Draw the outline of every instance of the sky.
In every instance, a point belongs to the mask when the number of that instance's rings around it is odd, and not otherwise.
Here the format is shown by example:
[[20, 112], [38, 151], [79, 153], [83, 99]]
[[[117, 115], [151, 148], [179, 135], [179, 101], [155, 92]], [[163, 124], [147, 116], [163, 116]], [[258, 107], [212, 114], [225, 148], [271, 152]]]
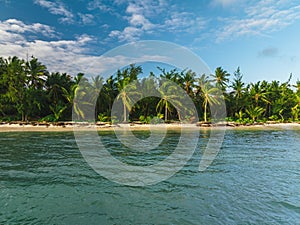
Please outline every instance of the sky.
[[101, 72], [101, 68], [121, 60], [116, 56], [114, 60], [100, 57], [107, 52], [124, 44], [147, 40], [155, 40], [168, 42], [185, 47], [201, 58], [207, 65], [211, 71], [220, 66], [232, 75], [239, 66], [244, 77], [244, 81], [248, 83], [264, 79], [268, 81], [277, 80], [286, 82], [291, 72], [293, 74], [292, 83], [300, 78], [300, 1], [288, 0], [172, 0], [56, 0], [0, 0], [0, 57], [17, 56], [24, 59], [33, 55], [46, 65], [50, 72], [66, 72], [74, 76], [79, 72], [94, 75]]

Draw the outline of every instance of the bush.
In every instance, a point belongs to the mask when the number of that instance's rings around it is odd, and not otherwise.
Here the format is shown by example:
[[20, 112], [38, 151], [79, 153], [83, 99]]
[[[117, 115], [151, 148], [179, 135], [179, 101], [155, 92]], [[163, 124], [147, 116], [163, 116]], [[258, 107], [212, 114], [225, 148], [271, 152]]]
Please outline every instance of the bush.
[[56, 120], [55, 116], [53, 114], [49, 114], [51, 115], [48, 115], [38, 120], [40, 122], [55, 122]]
[[102, 113], [101, 113], [99, 114], [98, 115], [98, 120], [101, 122], [109, 122], [110, 118], [109, 120], [109, 117]]

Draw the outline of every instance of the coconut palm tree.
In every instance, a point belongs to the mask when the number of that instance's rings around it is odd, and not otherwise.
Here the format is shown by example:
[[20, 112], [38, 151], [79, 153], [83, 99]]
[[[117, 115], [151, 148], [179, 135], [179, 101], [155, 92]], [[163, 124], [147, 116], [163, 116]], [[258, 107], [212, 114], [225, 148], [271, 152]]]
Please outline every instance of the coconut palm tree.
[[254, 106], [253, 105], [249, 106], [246, 110], [246, 113], [250, 116], [254, 123], [256, 120], [256, 119], [264, 113], [265, 109], [261, 107], [258, 106]]
[[150, 73], [149, 77], [143, 78], [140, 83], [141, 92], [143, 93], [143, 99], [139, 100], [140, 115], [143, 115], [145, 119], [146, 117], [150, 115], [155, 115], [156, 113], [155, 108], [150, 106], [156, 106], [158, 102], [158, 98], [154, 96], [158, 96], [159, 94], [157, 86], [158, 86], [157, 81], [154, 74], [152, 73]]
[[297, 92], [295, 95], [295, 102], [296, 104], [292, 107], [291, 111], [293, 118], [294, 121], [298, 121], [299, 120], [300, 108], [300, 93], [298, 94]]
[[119, 93], [116, 99], [119, 100], [121, 99], [123, 106], [123, 122], [127, 122], [127, 109], [129, 110], [132, 108], [133, 104], [133, 98], [141, 95], [141, 93], [137, 91], [137, 87], [139, 84], [137, 79], [139, 74], [143, 72], [141, 66], [136, 66], [133, 64], [131, 64], [130, 67], [126, 68], [122, 71], [118, 70], [117, 73], [117, 81], [116, 86]]
[[[156, 107], [156, 111], [160, 113], [161, 113], [162, 109], [164, 109], [164, 119], [166, 123], [168, 120], [168, 114], [173, 111], [174, 107], [175, 106], [178, 110], [182, 107], [181, 96], [178, 95], [179, 91], [178, 88], [180, 88], [179, 86], [170, 80], [164, 80], [158, 90], [161, 96], [161, 98]], [[180, 121], [181, 120], [179, 111], [177, 111], [178, 116]]]
[[184, 89], [187, 95], [190, 95], [188, 96], [193, 97], [194, 91], [193, 93], [194, 86], [195, 88], [196, 74], [191, 70], [187, 70], [189, 71], [182, 71], [181, 74], [180, 79], [180, 83]]
[[101, 102], [101, 108], [103, 109], [99, 110], [104, 113], [108, 116], [111, 114], [111, 111], [114, 100], [118, 94], [117, 83], [117, 78], [113, 76], [110, 76], [105, 82], [103, 85], [103, 87], [100, 92], [99, 99]]
[[211, 82], [204, 82], [206, 83], [201, 83], [199, 84], [200, 92], [200, 96], [201, 96], [203, 100], [204, 114], [204, 121], [207, 122], [207, 109], [208, 105], [213, 106], [215, 103], [216, 105], [220, 104], [219, 98], [221, 97], [219, 88], [216, 87], [211, 84]]
[[7, 86], [7, 92], [6, 94], [11, 103], [15, 105], [17, 110], [19, 114], [21, 114], [22, 121], [27, 120], [26, 105], [26, 87], [27, 79], [25, 67], [25, 61], [15, 56], [4, 60], [4, 72], [3, 74], [5, 82]]
[[36, 89], [41, 89], [44, 85], [46, 79], [48, 75], [47, 67], [40, 62], [39, 63], [38, 59], [32, 56], [32, 58], [31, 60], [26, 62], [26, 70], [28, 82], [29, 87], [32, 87]]
[[163, 80], [169, 80], [177, 84], [178, 84], [182, 83], [180, 81], [181, 77], [180, 74], [176, 68], [174, 69], [172, 69], [168, 71], [167, 72], [165, 68], [157, 67], [161, 72], [160, 77]]
[[222, 91], [225, 91], [229, 81], [229, 78], [227, 78], [231, 75], [225, 70], [221, 68], [223, 67], [217, 67], [214, 74], [210, 75], [214, 78], [213, 80], [217, 85], [217, 87], [221, 88]]
[[119, 92], [118, 97], [117, 95], [116, 99], [119, 100], [121, 99], [123, 106], [123, 122], [126, 123], [127, 121], [127, 110], [129, 110], [132, 108], [134, 101], [134, 97], [141, 96], [141, 94], [138, 90], [137, 92], [137, 81], [134, 81], [130, 82], [130, 76], [118, 81], [117, 85]]
[[254, 99], [255, 103], [255, 106], [259, 106], [260, 101], [265, 103], [269, 103], [268, 99], [267, 98], [267, 91], [266, 87], [265, 82], [258, 81], [257, 83], [251, 83], [250, 86], [249, 94], [252, 99]]

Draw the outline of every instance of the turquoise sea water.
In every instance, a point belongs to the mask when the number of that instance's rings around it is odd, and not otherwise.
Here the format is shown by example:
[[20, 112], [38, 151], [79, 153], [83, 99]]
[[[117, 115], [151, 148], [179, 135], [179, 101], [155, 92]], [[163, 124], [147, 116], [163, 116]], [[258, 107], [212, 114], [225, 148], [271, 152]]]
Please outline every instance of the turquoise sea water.
[[[220, 152], [210, 167], [204, 172], [198, 172], [199, 161], [207, 143], [210, 134], [204, 131], [200, 133], [198, 146], [193, 156], [182, 170], [169, 179], [155, 185], [142, 187], [130, 187], [118, 184], [100, 176], [86, 163], [77, 147], [73, 133], [64, 132], [58, 133], [52, 132], [0, 133], [0, 224], [300, 224], [300, 130], [255, 130], [230, 130], [225, 132], [225, 138]], [[178, 141], [179, 133], [169, 131], [161, 147], [150, 153], [132, 152], [119, 143], [113, 133], [109, 132], [101, 133], [107, 146], [116, 158], [133, 164], [154, 163], [168, 156]], [[137, 137], [146, 138], [147, 133], [141, 131], [136, 133]]]

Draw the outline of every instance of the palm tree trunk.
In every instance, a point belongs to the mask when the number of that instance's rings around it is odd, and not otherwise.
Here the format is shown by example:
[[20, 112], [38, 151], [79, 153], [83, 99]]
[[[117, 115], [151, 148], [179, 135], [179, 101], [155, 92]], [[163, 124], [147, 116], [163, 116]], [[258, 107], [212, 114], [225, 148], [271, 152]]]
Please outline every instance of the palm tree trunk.
[[205, 99], [204, 110], [204, 121], [207, 122], [207, 99]]
[[165, 110], [165, 123], [167, 120], [167, 115], [168, 111], [167, 106], [168, 103], [166, 101]]
[[124, 119], [123, 122], [126, 122], [127, 121], [126, 110], [126, 106], [124, 102], [123, 103], [123, 115]]

